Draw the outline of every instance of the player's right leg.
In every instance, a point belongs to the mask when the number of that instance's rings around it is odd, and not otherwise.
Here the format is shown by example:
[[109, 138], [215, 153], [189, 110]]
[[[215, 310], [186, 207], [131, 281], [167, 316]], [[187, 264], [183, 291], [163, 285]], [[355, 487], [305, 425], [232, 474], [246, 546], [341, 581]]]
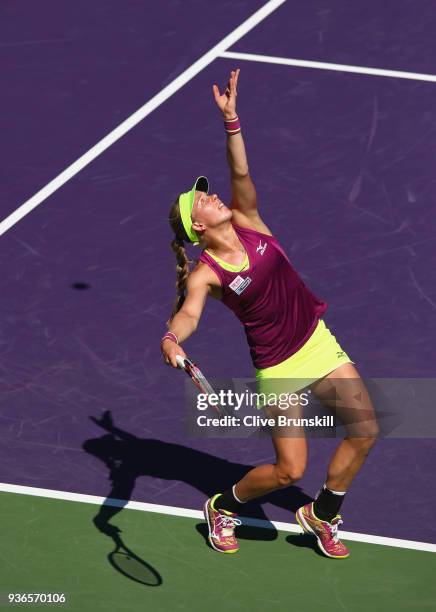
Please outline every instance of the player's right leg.
[[[205, 502], [204, 512], [209, 528], [209, 540], [213, 548], [221, 552], [236, 552], [239, 548], [234, 532], [236, 526], [241, 522], [235, 517], [243, 512], [243, 507], [245, 503], [275, 490], [290, 486], [301, 478], [305, 469], [307, 458], [307, 445], [303, 430], [299, 428], [293, 428], [292, 432], [284, 433], [283, 428], [277, 428], [272, 434], [272, 439], [276, 453], [276, 463], [260, 465], [252, 469], [237, 483], [222, 494], [217, 494]], [[273, 414], [273, 410], [269, 410], [269, 415]]]

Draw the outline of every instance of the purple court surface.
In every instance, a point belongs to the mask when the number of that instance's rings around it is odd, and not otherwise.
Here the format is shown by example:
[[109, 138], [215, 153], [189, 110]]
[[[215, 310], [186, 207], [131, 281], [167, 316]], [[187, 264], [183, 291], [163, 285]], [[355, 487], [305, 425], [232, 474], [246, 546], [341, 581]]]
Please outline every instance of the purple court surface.
[[[0, 482], [98, 495], [128, 496], [138, 501], [200, 509], [206, 496], [234, 483], [249, 467], [274, 458], [269, 439], [203, 440], [188, 438], [184, 430], [184, 375], [162, 363], [158, 346], [174, 299], [175, 265], [167, 219], [170, 203], [202, 173], [209, 177], [212, 190], [228, 201], [230, 191], [222, 123], [211, 94], [212, 83], [225, 84], [230, 68], [241, 67], [238, 104], [251, 171], [258, 193], [260, 212], [311, 289], [330, 304], [324, 319], [364, 376], [429, 379], [435, 375], [436, 245], [435, 222], [436, 86], [434, 82], [303, 68], [218, 57], [123, 137], [1, 236], [0, 411]], [[223, 1], [171, 0], [152, 4], [138, 1], [93, 3], [19, 0], [3, 3], [1, 24], [2, 104], [2, 172], [0, 208], [1, 221], [265, 4], [254, 0]], [[285, 2], [227, 51], [431, 74], [436, 74], [435, 6], [433, 2], [387, 1], [312, 0], [304, 3]], [[435, 439], [380, 439], [351, 489], [343, 508], [346, 530], [436, 543], [434, 469]], [[242, 327], [227, 309], [208, 302], [201, 324], [184, 347], [211, 377], [253, 377]], [[270, 496], [246, 510], [254, 516], [293, 522], [291, 512], [322, 486], [326, 463], [337, 441], [311, 440], [309, 470], [296, 487]], [[109, 410], [119, 430], [118, 437], [103, 430], [92, 419]]]

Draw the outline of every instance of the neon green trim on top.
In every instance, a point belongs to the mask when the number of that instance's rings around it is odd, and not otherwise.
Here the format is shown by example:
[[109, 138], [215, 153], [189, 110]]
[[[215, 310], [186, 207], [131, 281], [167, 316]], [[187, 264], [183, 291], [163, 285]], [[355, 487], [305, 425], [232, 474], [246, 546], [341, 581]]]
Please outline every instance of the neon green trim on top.
[[206, 251], [220, 266], [229, 271], [234, 272], [240, 272], [249, 268], [250, 263], [247, 252], [245, 256], [243, 263], [239, 265], [234, 265], [224, 261], [224, 260], [206, 250]]

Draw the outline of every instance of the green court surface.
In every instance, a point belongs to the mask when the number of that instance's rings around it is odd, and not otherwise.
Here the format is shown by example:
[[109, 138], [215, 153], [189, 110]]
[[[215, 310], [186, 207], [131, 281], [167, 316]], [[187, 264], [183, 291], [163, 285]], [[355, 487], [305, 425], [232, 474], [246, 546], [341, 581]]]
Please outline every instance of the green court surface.
[[122, 530], [120, 535], [125, 546], [144, 561], [147, 566], [123, 555], [125, 570], [148, 584], [132, 580], [111, 565], [108, 556], [115, 548], [114, 539], [98, 531], [91, 521], [99, 506], [1, 492], [1, 608], [46, 608], [49, 604], [7, 604], [7, 593], [65, 593], [68, 603], [48, 606], [80, 611], [94, 610], [117, 611], [149, 610], [154, 611], [186, 610], [205, 611], [243, 610], [258, 611], [281, 610], [305, 611], [340, 610], [435, 610], [436, 594], [436, 554], [350, 541], [351, 557], [341, 561], [324, 558], [310, 546], [311, 539], [306, 536], [245, 527], [239, 529], [241, 550], [233, 555], [220, 554], [210, 549], [204, 541], [204, 525], [199, 520], [124, 509], [111, 521]]

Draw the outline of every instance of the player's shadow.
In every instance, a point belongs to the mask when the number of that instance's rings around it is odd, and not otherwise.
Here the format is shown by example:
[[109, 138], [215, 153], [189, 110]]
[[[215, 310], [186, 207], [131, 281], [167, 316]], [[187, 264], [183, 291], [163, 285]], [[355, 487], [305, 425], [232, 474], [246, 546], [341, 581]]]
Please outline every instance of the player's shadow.
[[[136, 478], [145, 475], [164, 480], [185, 482], [205, 495], [205, 499], [211, 497], [214, 493], [228, 489], [230, 485], [241, 479], [253, 466], [229, 461], [220, 457], [181, 445], [151, 438], [140, 438], [116, 426], [113, 422], [110, 412], [106, 411], [101, 418], [89, 417], [97, 424], [109, 433], [100, 437], [87, 440], [82, 444], [85, 451], [103, 461], [109, 469], [109, 476], [112, 486], [107, 498], [112, 499], [130, 501], [134, 489]], [[267, 498], [258, 498], [244, 507], [244, 516], [269, 522], [270, 528], [260, 528], [256, 526], [244, 525], [238, 529], [238, 538], [272, 540], [277, 537], [277, 533], [265, 514], [261, 504], [265, 501], [291, 512], [313, 500], [298, 487], [291, 487], [270, 493]], [[100, 526], [109, 524], [109, 520], [122, 510], [123, 504], [115, 505], [104, 503], [95, 519]], [[205, 524], [196, 526], [199, 532], [206, 537]]]
[[293, 534], [286, 537], [286, 541], [290, 544], [297, 547], [308, 549], [312, 549], [314, 553], [315, 553], [325, 559], [326, 557], [320, 550], [317, 545], [315, 537], [306, 533], [301, 534]]

